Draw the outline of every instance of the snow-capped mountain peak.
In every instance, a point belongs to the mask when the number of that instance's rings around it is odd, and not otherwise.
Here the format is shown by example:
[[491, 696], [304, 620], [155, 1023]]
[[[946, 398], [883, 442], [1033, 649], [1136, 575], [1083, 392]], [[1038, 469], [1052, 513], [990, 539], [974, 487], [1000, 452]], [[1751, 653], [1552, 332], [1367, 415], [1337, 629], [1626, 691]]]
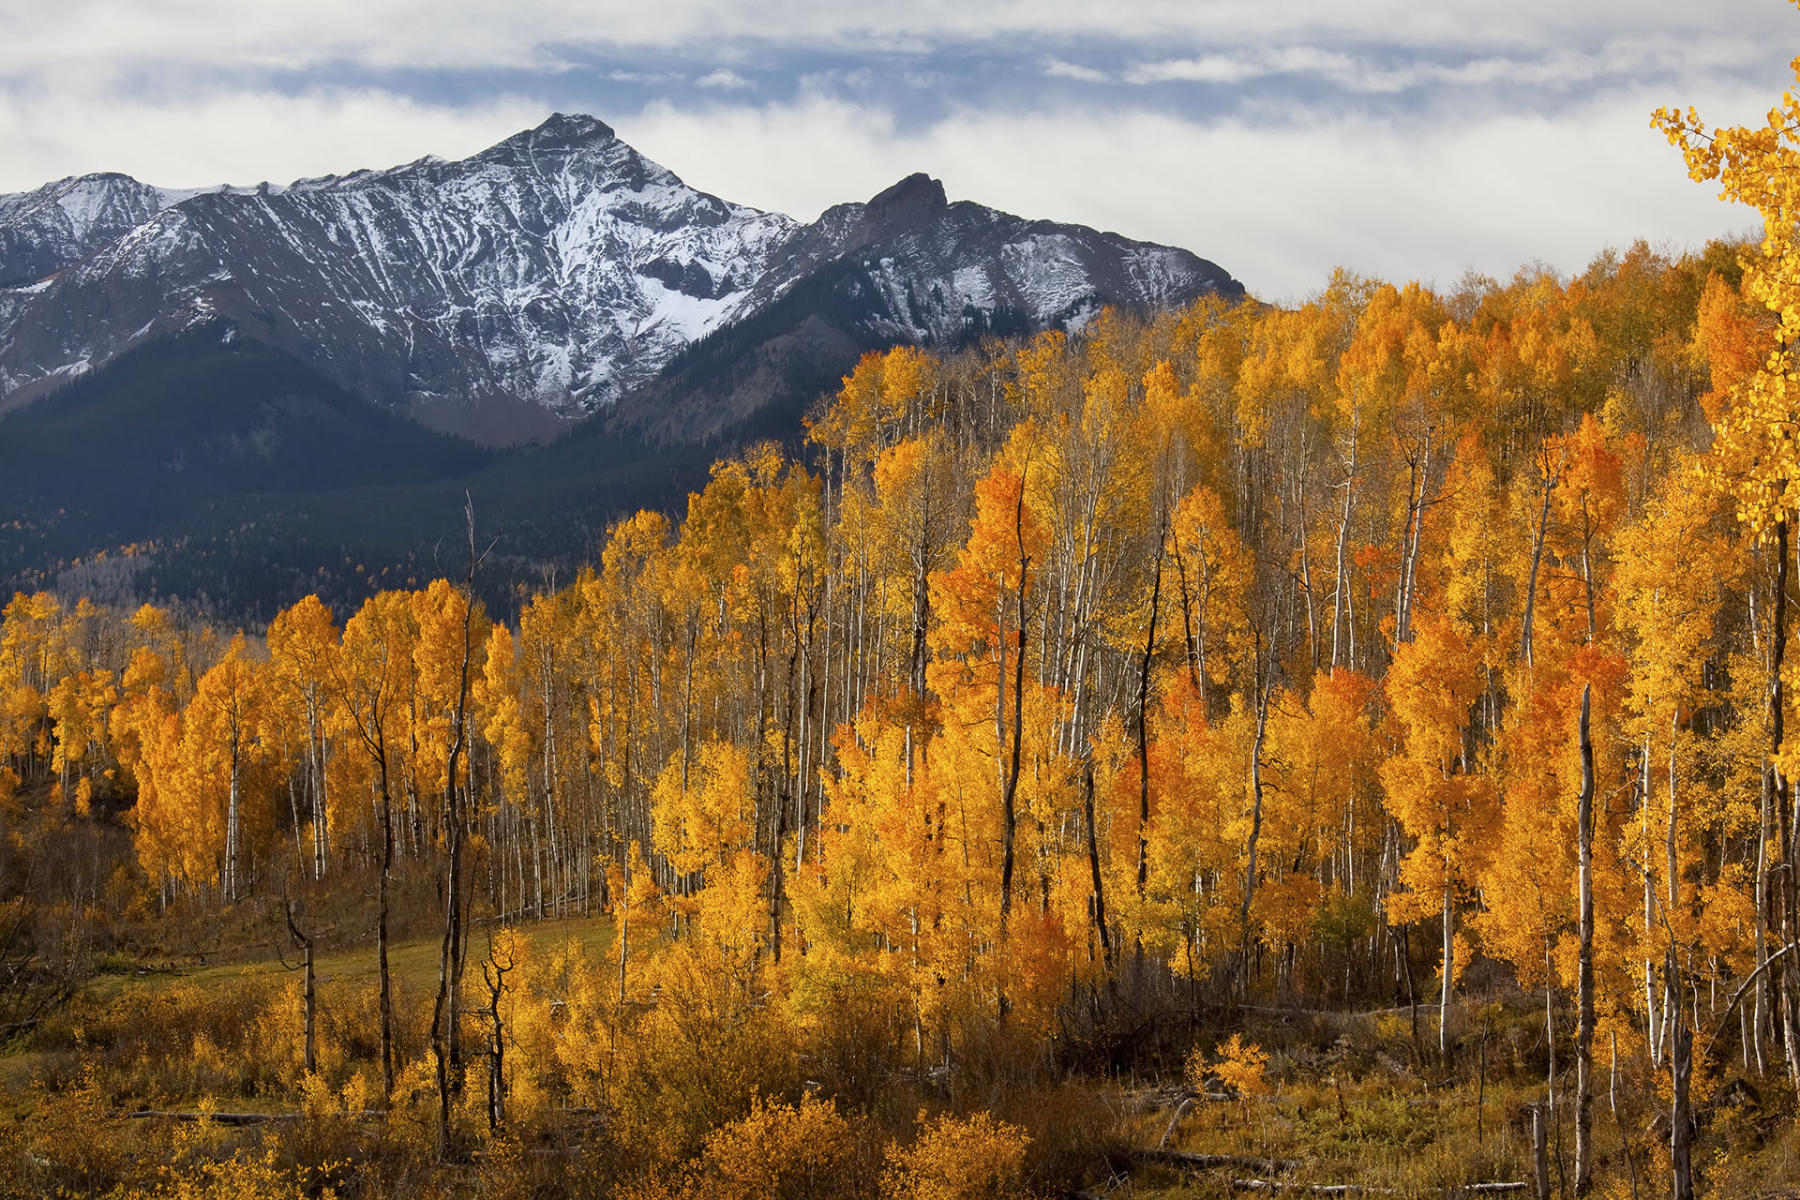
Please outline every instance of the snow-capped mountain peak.
[[482, 157], [505, 153], [574, 151], [617, 140], [614, 129], [595, 117], [584, 114], [566, 114], [557, 112], [535, 127], [510, 136], [484, 152]]
[[701, 193], [621, 140], [592, 116], [560, 113], [465, 160], [420, 159], [395, 168], [251, 187], [177, 193], [119, 175], [86, 176], [0, 199], [0, 411], [27, 401], [146, 342], [214, 321], [294, 355], [370, 400], [395, 406], [432, 426], [502, 443], [545, 434], [608, 405], [656, 375], [686, 345], [764, 309], [826, 266], [880, 248], [866, 264], [872, 338], [949, 341], [1003, 309], [1028, 327], [1079, 319], [1098, 303], [1165, 304], [1234, 282], [1194, 255], [1083, 229], [1022, 221], [969, 203], [949, 204], [941, 182], [916, 173], [859, 205], [838, 206], [810, 225]]

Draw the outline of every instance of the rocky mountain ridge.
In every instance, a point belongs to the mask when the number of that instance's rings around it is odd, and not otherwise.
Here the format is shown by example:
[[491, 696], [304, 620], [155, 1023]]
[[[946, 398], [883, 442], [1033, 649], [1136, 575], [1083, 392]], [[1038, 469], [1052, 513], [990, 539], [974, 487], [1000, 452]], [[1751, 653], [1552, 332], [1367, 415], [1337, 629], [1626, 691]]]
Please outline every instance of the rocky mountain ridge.
[[[0, 199], [0, 413], [32, 402], [142, 346], [207, 327], [254, 340], [298, 360], [350, 393], [436, 429], [499, 445], [550, 438], [585, 416], [618, 412], [620, 401], [650, 387], [685, 348], [812, 294], [837, 316], [829, 349], [814, 355], [817, 376], [859, 346], [905, 342], [942, 345], [988, 330], [1019, 332], [1080, 324], [1106, 303], [1146, 309], [1182, 304], [1207, 291], [1242, 292], [1224, 270], [1188, 252], [1074, 226], [1024, 220], [971, 202], [949, 203], [940, 182], [913, 174], [865, 203], [836, 205], [808, 224], [694, 190], [592, 117], [557, 115], [464, 161], [423, 158], [398, 167], [257, 187], [173, 192], [114, 174], [77, 177]], [[690, 396], [682, 420], [696, 428], [723, 424]], [[740, 410], [767, 398], [755, 389], [733, 401]], [[654, 425], [657, 412], [637, 412], [636, 424]]]

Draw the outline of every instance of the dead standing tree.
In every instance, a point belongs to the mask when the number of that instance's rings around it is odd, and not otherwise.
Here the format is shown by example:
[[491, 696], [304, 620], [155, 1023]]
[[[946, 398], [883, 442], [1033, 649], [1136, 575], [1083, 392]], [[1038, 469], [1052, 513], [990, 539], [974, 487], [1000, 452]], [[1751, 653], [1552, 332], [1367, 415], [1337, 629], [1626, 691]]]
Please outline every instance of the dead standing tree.
[[477, 554], [473, 501], [465, 497], [465, 518], [467, 538], [467, 575], [460, 591], [462, 607], [462, 638], [458, 690], [452, 714], [444, 796], [444, 832], [448, 862], [444, 890], [445, 923], [440, 952], [438, 988], [433, 1010], [432, 1046], [440, 1104], [437, 1135], [439, 1157], [448, 1158], [452, 1150], [451, 1109], [453, 1094], [460, 1081], [457, 1030], [464, 932], [464, 898], [462, 892], [464, 814], [458, 782], [458, 768], [466, 746], [466, 710], [469, 693], [476, 576], [486, 553]]

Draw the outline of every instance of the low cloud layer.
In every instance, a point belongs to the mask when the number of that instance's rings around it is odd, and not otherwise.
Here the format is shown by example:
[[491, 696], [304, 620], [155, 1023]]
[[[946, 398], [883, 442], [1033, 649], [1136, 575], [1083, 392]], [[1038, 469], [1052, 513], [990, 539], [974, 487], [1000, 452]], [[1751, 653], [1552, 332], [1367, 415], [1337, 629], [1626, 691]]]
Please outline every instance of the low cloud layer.
[[1093, 5], [1085, 0], [913, 0], [907, 4], [849, 5], [830, 0], [692, 0], [657, 5], [625, 0], [394, 0], [376, 6], [353, 0], [250, 4], [221, 0], [63, 0], [53, 5], [11, 4], [0, 49], [0, 71], [13, 74], [72, 65], [240, 64], [258, 69], [303, 67], [331, 62], [404, 67], [557, 67], [566, 48], [677, 49], [697, 45], [917, 52], [960, 43], [1066, 36], [1074, 40], [1197, 47], [1212, 44], [1251, 46], [1304, 39], [1407, 48], [1596, 44], [1645, 30], [1682, 42], [1728, 30], [1755, 41], [1791, 34], [1792, 14], [1780, 0], [1722, 0], [1702, 6], [1687, 0], [1518, 0], [1501, 6], [1480, 0], [1450, 0], [1423, 6], [1408, 0], [1291, 0], [1141, 0], [1126, 6]]
[[1323, 287], [1331, 268], [1453, 287], [1466, 271], [1504, 278], [1528, 263], [1543, 262], [1565, 272], [1579, 271], [1601, 250], [1640, 238], [1676, 249], [1753, 226], [1754, 214], [1719, 204], [1711, 189], [1686, 180], [1678, 157], [1648, 125], [1649, 96], [1602, 100], [1558, 119], [1504, 114], [1446, 129], [1352, 118], [1321, 124], [1199, 123], [1156, 113], [1068, 111], [1031, 116], [970, 114], [918, 132], [901, 132], [879, 114], [827, 101], [772, 108], [693, 111], [663, 106], [619, 125], [634, 145], [659, 147], [660, 159], [699, 186], [721, 191], [729, 180], [734, 199], [809, 216], [834, 199], [865, 198], [912, 170], [928, 170], [944, 179], [952, 199], [974, 199], [1031, 217], [1077, 221], [1142, 239], [1180, 244], [1217, 261], [1267, 300], [1296, 299]]
[[662, 6], [569, 0], [371, 5], [325, 0], [307, 7], [71, 0], [56, 6], [15, 6], [0, 44], [0, 191], [21, 191], [66, 174], [113, 169], [174, 187], [291, 178], [396, 164], [428, 153], [464, 157], [558, 110], [594, 112], [649, 156], [720, 196], [809, 218], [830, 202], [864, 197], [915, 169], [943, 177], [952, 197], [1185, 246], [1216, 260], [1266, 299], [1298, 298], [1322, 286], [1331, 267], [1450, 286], [1468, 269], [1502, 277], [1532, 260], [1577, 271], [1600, 249], [1641, 238], [1678, 249], [1752, 224], [1683, 176], [1680, 160], [1647, 125], [1657, 103], [1694, 103], [1714, 122], [1756, 121], [1792, 76], [1785, 61], [1800, 44], [1800, 15], [1780, 0], [1686, 3], [1357, 4], [1145, 3], [1122, 15], [1073, 1], [860, 7], [820, 3], [773, 9], [721, 0]]

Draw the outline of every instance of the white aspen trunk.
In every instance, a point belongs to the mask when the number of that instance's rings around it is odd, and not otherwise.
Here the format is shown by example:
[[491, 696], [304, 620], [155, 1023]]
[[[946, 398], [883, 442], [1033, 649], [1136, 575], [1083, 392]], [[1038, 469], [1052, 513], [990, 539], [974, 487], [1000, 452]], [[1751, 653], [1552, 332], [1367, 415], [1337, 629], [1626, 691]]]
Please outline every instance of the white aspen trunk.
[[1357, 437], [1359, 418], [1352, 417], [1350, 453], [1344, 484], [1344, 499], [1339, 522], [1336, 550], [1333, 603], [1331, 667], [1335, 670], [1344, 656], [1345, 633], [1349, 634], [1348, 641], [1350, 665], [1354, 666], [1353, 610], [1349, 606], [1349, 581], [1347, 577], [1347, 546], [1349, 525], [1351, 520], [1357, 459]]
[[240, 770], [239, 734], [235, 717], [231, 723], [230, 746], [230, 767], [225, 874], [225, 894], [228, 902], [235, 902], [239, 895], [239, 859], [241, 839], [240, 822], [241, 781]]
[[1577, 1197], [1586, 1196], [1591, 1189], [1593, 1161], [1592, 1132], [1592, 1043], [1595, 1019], [1593, 953], [1594, 913], [1592, 873], [1593, 811], [1595, 788], [1593, 749], [1590, 734], [1590, 687], [1584, 687], [1579, 719], [1578, 739], [1582, 773], [1577, 812], [1578, 864], [1578, 956], [1576, 1062], [1577, 1075], [1575, 1169], [1574, 1191]]
[[[1658, 1011], [1655, 965], [1647, 956], [1643, 963], [1648, 1047], [1653, 1068], [1661, 1069], [1663, 1044]], [[1641, 791], [1642, 797], [1641, 820], [1644, 843], [1648, 846], [1650, 835], [1650, 781], [1651, 739], [1648, 731], [1645, 736], [1641, 774]], [[1643, 877], [1644, 918], [1646, 946], [1656, 932], [1653, 878], [1646, 864]]]
[[1542, 498], [1539, 515], [1533, 538], [1533, 546], [1521, 635], [1521, 652], [1528, 668], [1533, 665], [1533, 627], [1536, 587], [1545, 543], [1548, 515], [1552, 493], [1560, 480], [1560, 469], [1552, 472], [1546, 458]]
[[1443, 908], [1442, 973], [1440, 1002], [1439, 1045], [1440, 1061], [1447, 1066], [1450, 1062], [1449, 1018], [1454, 974], [1454, 916], [1453, 893], [1449, 875], [1449, 865], [1446, 861], [1443, 895]]

